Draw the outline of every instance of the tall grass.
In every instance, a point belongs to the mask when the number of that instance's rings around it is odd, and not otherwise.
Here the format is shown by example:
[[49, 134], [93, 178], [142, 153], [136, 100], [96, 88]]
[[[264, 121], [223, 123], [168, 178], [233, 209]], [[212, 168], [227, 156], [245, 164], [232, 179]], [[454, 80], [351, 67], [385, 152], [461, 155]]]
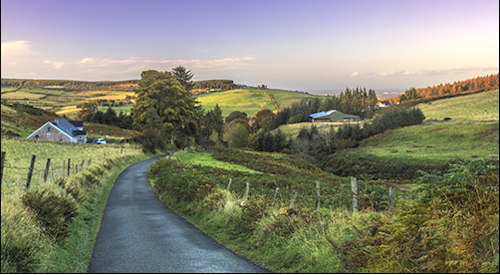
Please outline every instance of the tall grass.
[[[32, 198], [44, 198], [48, 194], [52, 194], [64, 201], [65, 199], [76, 202], [78, 214], [73, 222], [69, 220], [68, 235], [53, 235], [52, 223], [46, 223], [57, 216], [42, 209], [57, 208], [57, 200], [45, 202], [45, 205], [27, 204], [23, 199], [27, 195], [23, 184], [12, 184], [7, 188], [2, 184], [1, 216], [2, 226], [1, 272], [6, 273], [81, 273], [86, 271], [107, 198], [115, 180], [120, 172], [131, 164], [149, 158], [139, 150], [134, 150], [127, 153], [111, 155], [110, 153], [119, 148], [105, 147], [98, 147], [96, 152], [108, 152], [105, 159], [94, 159], [91, 165], [85, 167], [84, 171], [65, 179], [62, 183], [58, 179], [54, 182], [50, 181], [42, 185], [32, 185], [29, 190]], [[35, 150], [41, 155], [62, 149], [61, 151], [69, 150], [69, 154], [78, 155], [78, 151], [87, 148], [80, 146], [70, 146], [60, 143], [53, 144], [44, 142], [35, 144]], [[25, 141], [22, 143], [6, 141], [8, 145], [29, 146], [34, 143]], [[88, 147], [87, 154], [94, 151]], [[14, 148], [21, 152], [24, 148]], [[80, 153], [80, 156], [91, 156]]]

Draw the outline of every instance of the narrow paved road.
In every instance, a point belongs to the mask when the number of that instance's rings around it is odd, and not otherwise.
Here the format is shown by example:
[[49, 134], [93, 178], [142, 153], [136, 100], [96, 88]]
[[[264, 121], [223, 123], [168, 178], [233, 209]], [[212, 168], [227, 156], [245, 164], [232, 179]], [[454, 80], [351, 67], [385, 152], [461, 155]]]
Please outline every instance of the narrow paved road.
[[254, 263], [226, 248], [208, 236], [164, 205], [153, 192], [146, 175], [149, 167], [157, 158], [153, 158], [133, 165], [124, 170], [117, 179], [108, 199], [103, 215], [102, 221], [88, 269], [89, 273], [267, 273], [272, 272]]

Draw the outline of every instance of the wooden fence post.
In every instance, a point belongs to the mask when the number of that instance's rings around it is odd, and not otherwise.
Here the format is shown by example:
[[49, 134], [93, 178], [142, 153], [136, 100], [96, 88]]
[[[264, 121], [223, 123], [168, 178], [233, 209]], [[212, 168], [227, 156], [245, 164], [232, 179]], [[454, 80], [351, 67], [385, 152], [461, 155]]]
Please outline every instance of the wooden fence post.
[[68, 159], [67, 174], [68, 178], [70, 176], [70, 172], [71, 168], [70, 163], [70, 159]]
[[1, 152], [1, 164], [0, 179], [0, 185], [2, 182], [3, 178], [3, 174], [5, 159], [6, 152], [4, 151], [5, 152]]
[[51, 159], [49, 158], [48, 157], [45, 170], [43, 180], [44, 178], [44, 184], [47, 180], [48, 172], [49, 172], [50, 164]]
[[357, 212], [358, 211], [357, 194], [357, 182], [355, 177], [353, 177], [351, 178], [351, 182], [353, 197], [353, 212]]
[[29, 169], [27, 177], [26, 186], [26, 190], [28, 190], [30, 186], [32, 175], [34, 167], [36, 156], [34, 155], [32, 155]]
[[320, 198], [320, 191], [319, 182], [317, 179], [316, 183], [317, 199], [317, 210], [320, 210], [321, 201]]
[[389, 205], [389, 209], [388, 209], [389, 211], [392, 210], [394, 197], [394, 188], [392, 185], [390, 188], [390, 196]]
[[230, 178], [227, 190], [228, 192], [230, 190], [231, 182], [232, 182], [232, 178]]
[[81, 170], [79, 171], [83, 172], [84, 162], [86, 160], [82, 160], [81, 166]]
[[60, 161], [59, 164], [59, 177], [60, 179], [62, 174], [61, 173], [61, 165], [62, 165]]
[[74, 175], [76, 175], [78, 172], [78, 164], [75, 164], [75, 171]]
[[296, 200], [298, 192], [296, 190], [294, 197], [290, 206], [290, 208], [292, 208]]
[[121, 148], [121, 150], [120, 154], [123, 154], [123, 148]]
[[249, 190], [249, 182], [246, 183], [246, 187], [245, 200], [249, 199], [248, 198]]
[[272, 204], [271, 208], [272, 206], [273, 208], [276, 198], [278, 192], [279, 188], [279, 187], [277, 187], [275, 193], [274, 198]]

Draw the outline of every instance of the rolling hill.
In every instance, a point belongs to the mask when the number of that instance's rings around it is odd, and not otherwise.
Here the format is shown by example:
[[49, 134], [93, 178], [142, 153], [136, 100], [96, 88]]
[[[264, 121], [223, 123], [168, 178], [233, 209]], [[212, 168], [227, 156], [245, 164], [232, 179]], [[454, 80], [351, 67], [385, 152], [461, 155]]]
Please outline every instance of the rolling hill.
[[264, 108], [267, 108], [271, 110], [275, 110], [275, 106], [272, 101], [267, 91], [269, 91], [281, 108], [289, 104], [295, 100], [300, 100], [300, 98], [304, 98], [319, 97], [319, 96], [296, 92], [269, 89], [266, 91], [258, 89], [237, 89], [235, 90], [231, 90], [199, 95], [195, 96], [196, 100], [200, 102], [203, 108], [207, 111], [214, 108], [217, 103], [222, 110], [224, 117], [235, 111], [246, 112], [250, 118], [251, 117], [260, 110]]

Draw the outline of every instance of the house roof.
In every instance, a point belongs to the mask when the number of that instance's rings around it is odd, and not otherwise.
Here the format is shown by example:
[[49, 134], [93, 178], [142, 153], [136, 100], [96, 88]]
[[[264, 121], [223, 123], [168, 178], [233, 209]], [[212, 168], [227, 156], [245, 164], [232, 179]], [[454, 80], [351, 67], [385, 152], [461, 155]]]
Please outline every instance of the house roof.
[[69, 121], [69, 123], [70, 123], [76, 127], [83, 127], [83, 121]]

